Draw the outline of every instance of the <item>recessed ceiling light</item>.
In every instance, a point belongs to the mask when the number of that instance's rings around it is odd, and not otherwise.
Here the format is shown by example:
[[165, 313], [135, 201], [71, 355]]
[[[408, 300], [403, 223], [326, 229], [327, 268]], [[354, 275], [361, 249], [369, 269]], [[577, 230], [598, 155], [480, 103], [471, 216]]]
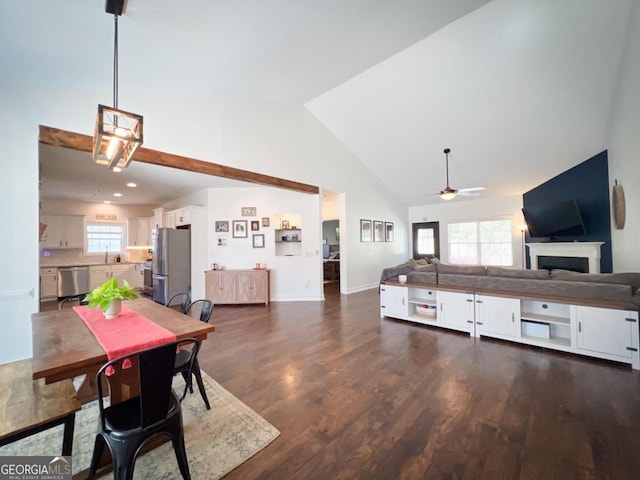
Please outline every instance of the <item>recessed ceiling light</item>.
[[114, 167], [113, 170], [113, 172], [120, 172], [123, 170], [119, 167]]
[[122, 194], [120, 193], [116, 193], [118, 192], [112, 194], [114, 195], [112, 196], [117, 197], [122, 197]]
[[128, 187], [133, 188], [137, 187], [137, 184], [133, 182], [130, 182], [125, 185]]

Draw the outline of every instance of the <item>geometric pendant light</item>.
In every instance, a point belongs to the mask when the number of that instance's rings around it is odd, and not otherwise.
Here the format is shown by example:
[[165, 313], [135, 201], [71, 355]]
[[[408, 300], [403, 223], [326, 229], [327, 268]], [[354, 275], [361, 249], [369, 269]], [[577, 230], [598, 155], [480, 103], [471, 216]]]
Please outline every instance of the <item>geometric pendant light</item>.
[[122, 14], [125, 0], [107, 0], [105, 10], [106, 12], [114, 15], [114, 64], [113, 87], [113, 108], [99, 104], [94, 131], [92, 159], [98, 164], [107, 165], [110, 170], [116, 167], [123, 168], [127, 167], [133, 158], [136, 151], [143, 143], [143, 116], [118, 109], [118, 16]]

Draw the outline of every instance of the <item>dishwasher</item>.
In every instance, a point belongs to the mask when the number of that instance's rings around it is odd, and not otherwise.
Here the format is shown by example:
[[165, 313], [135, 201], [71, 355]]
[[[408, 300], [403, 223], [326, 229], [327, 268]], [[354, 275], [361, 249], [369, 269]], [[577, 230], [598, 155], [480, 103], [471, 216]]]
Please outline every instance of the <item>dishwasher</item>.
[[89, 293], [89, 267], [63, 267], [58, 269], [57, 297], [62, 297], [77, 296]]

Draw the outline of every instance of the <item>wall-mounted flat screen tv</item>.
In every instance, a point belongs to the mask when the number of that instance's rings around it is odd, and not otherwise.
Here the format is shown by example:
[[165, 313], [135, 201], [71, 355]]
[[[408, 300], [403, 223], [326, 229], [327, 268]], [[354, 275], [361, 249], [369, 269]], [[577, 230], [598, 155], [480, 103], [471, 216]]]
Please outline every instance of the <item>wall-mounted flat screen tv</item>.
[[523, 208], [522, 210], [531, 237], [543, 238], [566, 237], [582, 237], [586, 235], [586, 229], [576, 200], [571, 200], [535, 209], [533, 208]]

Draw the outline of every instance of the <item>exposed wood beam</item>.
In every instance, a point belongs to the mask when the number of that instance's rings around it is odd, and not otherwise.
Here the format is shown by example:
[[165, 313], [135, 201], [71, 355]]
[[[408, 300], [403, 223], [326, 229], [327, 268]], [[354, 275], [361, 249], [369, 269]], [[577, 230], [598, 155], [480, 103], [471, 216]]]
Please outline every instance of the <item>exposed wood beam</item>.
[[[136, 153], [133, 160], [138, 162], [162, 166], [236, 180], [311, 194], [319, 194], [319, 187], [240, 169], [146, 148], [140, 147]], [[48, 145], [72, 149], [91, 153], [93, 138], [87, 135], [46, 126], [40, 124], [39, 131], [39, 141]]]

